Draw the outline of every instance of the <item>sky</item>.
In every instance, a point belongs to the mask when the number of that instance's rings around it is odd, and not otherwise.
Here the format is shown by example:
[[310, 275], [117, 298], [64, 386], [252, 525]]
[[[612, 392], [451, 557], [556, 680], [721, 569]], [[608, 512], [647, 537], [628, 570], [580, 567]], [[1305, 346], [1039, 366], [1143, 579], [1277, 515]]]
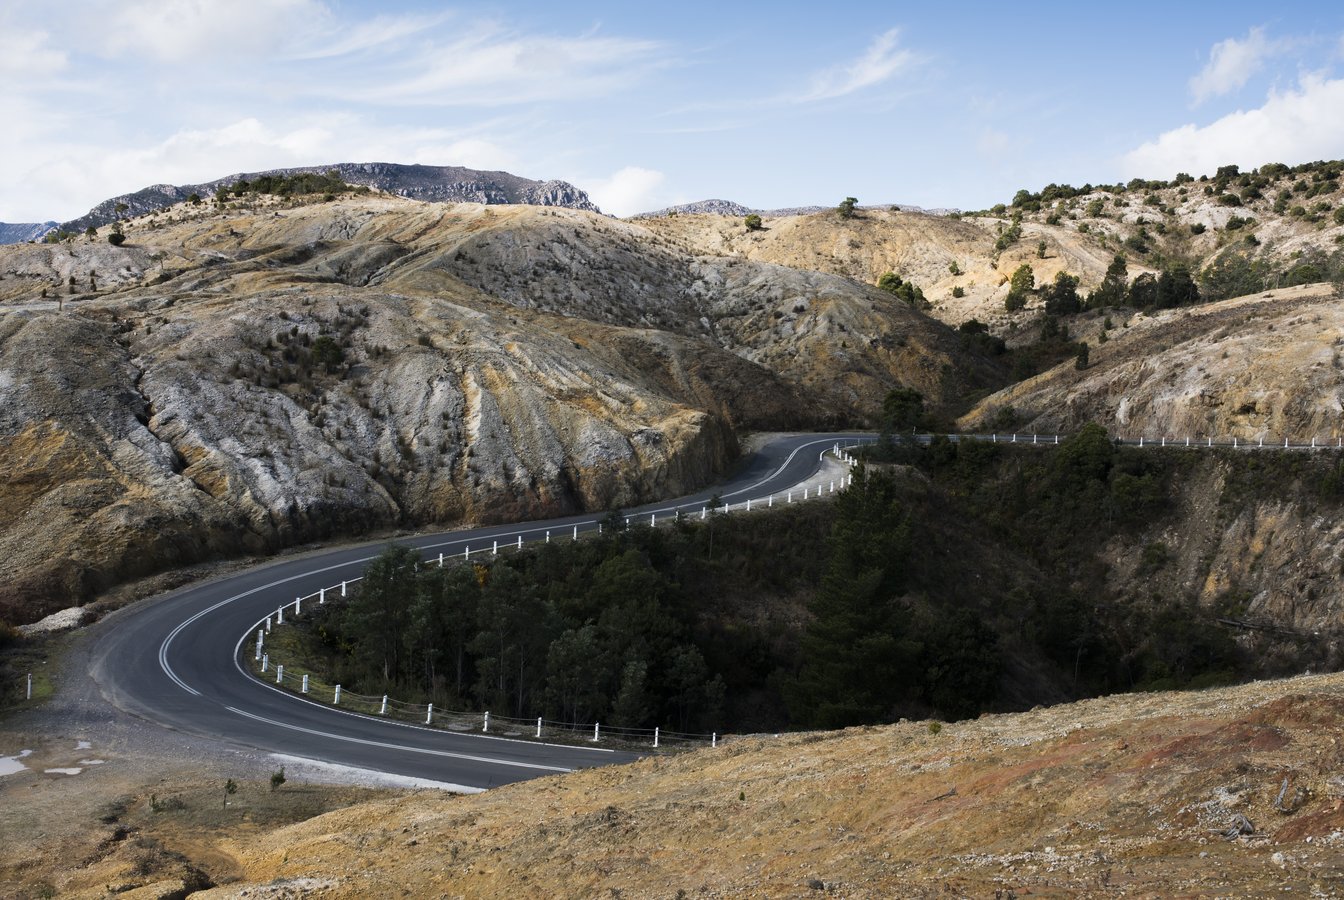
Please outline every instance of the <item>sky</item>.
[[108, 197], [158, 183], [191, 183], [267, 168], [372, 161], [463, 166], [573, 182], [606, 211], [620, 216], [713, 197], [758, 208], [836, 204], [842, 199], [978, 210], [1053, 182], [1075, 185], [1212, 173], [1218, 166], [1344, 158], [1344, 4], [1335, 2], [921, 3], [893, 2], [507, 2], [466, 4], [346, 0], [0, 0], [0, 222], [68, 221]]

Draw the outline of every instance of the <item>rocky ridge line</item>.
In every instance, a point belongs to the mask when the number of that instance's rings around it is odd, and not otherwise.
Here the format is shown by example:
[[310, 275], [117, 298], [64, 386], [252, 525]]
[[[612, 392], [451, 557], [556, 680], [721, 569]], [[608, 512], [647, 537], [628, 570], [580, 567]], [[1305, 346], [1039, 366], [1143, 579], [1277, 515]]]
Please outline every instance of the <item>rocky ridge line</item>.
[[[601, 212], [584, 191], [567, 182], [558, 180], [536, 181], [501, 171], [484, 171], [452, 166], [407, 165], [375, 162], [284, 168], [248, 173], [238, 173], [204, 183], [182, 185], [160, 184], [104, 200], [83, 216], [59, 225], [62, 230], [79, 234], [89, 227], [100, 227], [121, 218], [139, 216], [182, 202], [194, 194], [208, 198], [220, 187], [266, 175], [281, 176], [335, 172], [349, 184], [367, 187], [406, 198], [434, 202], [471, 202], [492, 205], [516, 204], [573, 208], [597, 213]], [[117, 204], [125, 204], [127, 208], [122, 214], [116, 211]]]

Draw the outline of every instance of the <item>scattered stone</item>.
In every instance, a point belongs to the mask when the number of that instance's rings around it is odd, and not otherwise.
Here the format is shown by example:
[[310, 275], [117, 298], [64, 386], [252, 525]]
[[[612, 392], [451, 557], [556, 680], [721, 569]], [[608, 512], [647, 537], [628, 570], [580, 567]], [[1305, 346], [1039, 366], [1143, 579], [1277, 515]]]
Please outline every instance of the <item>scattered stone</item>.
[[1243, 814], [1238, 814], [1233, 820], [1231, 825], [1220, 833], [1225, 837], [1233, 839], [1241, 835], [1250, 835], [1255, 833], [1255, 825]]

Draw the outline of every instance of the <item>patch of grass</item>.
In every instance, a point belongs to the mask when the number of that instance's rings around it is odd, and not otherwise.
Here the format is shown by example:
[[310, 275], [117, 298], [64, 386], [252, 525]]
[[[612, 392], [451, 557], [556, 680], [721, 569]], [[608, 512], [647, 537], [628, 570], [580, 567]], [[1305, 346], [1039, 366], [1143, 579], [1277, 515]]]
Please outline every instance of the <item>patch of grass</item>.
[[[44, 702], [54, 694], [55, 686], [50, 675], [51, 667], [49, 660], [53, 647], [53, 639], [45, 637], [27, 638], [19, 637], [0, 650], [0, 715]], [[32, 698], [27, 700], [27, 677], [32, 674]]]

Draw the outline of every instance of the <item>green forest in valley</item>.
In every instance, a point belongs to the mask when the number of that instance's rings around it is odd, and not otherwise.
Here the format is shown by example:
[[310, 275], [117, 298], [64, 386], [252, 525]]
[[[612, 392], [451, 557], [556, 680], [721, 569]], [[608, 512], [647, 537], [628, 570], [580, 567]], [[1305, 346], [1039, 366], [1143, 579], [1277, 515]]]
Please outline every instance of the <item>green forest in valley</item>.
[[[1039, 449], [937, 439], [929, 446], [888, 444], [857, 469], [853, 487], [829, 501], [663, 526], [624, 528], [615, 514], [600, 537], [546, 544], [473, 564], [422, 565], [414, 548], [394, 546], [377, 558], [348, 602], [327, 605], [306, 623], [311, 657], [348, 690], [507, 715], [697, 732], [845, 726], [920, 717], [952, 719], [1119, 691], [1207, 686], [1267, 673], [1265, 663], [1189, 596], [1158, 596], [1138, 585], [1110, 585], [1099, 551], [1108, 540], [1129, 541], [1143, 560], [1140, 576], [1165, 565], [1165, 548], [1139, 539], [1141, 523], [1172, 517], [1172, 481], [1218, 458], [1233, 468], [1225, 503], [1241, 502], [1269, 483], [1294, 483], [1316, 503], [1339, 506], [1343, 471], [1334, 456], [1225, 455], [1119, 448], [1093, 425], [1056, 447]], [[1325, 645], [1304, 639], [1279, 649], [1273, 665], [1287, 668], [1324, 661]]]

